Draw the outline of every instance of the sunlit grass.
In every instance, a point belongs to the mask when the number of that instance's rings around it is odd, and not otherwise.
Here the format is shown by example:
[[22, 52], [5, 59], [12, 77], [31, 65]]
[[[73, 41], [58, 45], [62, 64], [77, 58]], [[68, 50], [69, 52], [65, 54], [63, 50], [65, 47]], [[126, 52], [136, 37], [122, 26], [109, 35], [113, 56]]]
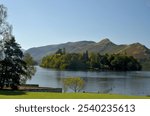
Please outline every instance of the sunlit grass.
[[149, 99], [150, 97], [144, 96], [130, 96], [126, 95], [112, 94], [106, 94], [90, 93], [59, 93], [43, 92], [30, 92], [14, 91], [0, 91], [0, 99]]

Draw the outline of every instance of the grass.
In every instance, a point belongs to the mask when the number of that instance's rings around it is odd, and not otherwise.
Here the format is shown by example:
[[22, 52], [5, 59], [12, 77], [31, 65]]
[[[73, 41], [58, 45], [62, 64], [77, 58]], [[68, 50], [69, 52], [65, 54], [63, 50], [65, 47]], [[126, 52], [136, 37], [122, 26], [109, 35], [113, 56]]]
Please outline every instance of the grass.
[[150, 95], [149, 97], [147, 96], [129, 96], [125, 95], [113, 94], [105, 94], [89, 93], [58, 93], [42, 92], [31, 92], [15, 91], [0, 91], [0, 99], [150, 99]]

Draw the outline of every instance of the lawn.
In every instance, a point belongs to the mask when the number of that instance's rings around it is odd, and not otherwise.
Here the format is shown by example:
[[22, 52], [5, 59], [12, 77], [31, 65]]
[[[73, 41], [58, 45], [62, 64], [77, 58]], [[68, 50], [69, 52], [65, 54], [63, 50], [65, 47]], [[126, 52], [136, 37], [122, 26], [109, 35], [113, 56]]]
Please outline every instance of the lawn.
[[15, 91], [0, 91], [0, 99], [150, 99], [150, 97], [142, 96], [129, 96], [125, 95], [111, 94], [104, 94], [88, 93], [58, 93], [42, 92], [31, 92]]

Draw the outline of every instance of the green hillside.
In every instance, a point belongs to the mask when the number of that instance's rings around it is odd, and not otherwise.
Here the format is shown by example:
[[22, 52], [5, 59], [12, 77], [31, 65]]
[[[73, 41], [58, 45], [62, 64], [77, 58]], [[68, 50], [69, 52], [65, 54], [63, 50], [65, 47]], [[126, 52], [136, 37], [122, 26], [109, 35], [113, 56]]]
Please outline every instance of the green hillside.
[[139, 60], [144, 65], [144, 69], [146, 69], [150, 67], [149, 65], [150, 63], [150, 49], [149, 49], [145, 46], [139, 43], [135, 43], [128, 45], [117, 45], [106, 38], [106, 39], [101, 40], [100, 42], [88, 41], [87, 41], [69, 42], [61, 44], [53, 45], [44, 46], [40, 47], [32, 48], [26, 51], [27, 52], [31, 54], [36, 61], [40, 62], [43, 57], [47, 55], [53, 54], [60, 48], [65, 48], [66, 52], [69, 53], [82, 53], [86, 51], [103, 54], [109, 53], [107, 54], [125, 54], [129, 56], [132, 56]]

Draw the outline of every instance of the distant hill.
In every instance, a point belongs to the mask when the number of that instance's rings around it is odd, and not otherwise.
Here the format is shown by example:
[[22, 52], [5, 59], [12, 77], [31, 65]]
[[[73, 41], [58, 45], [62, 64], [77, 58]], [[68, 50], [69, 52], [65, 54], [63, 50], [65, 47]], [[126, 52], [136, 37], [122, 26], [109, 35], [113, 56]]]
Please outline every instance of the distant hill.
[[39, 61], [40, 61], [42, 57], [47, 56], [45, 55], [53, 54], [60, 48], [64, 48], [67, 50], [65, 51], [69, 53], [76, 52], [74, 53], [83, 52], [87, 49], [85, 48], [90, 48], [88, 47], [95, 45], [93, 44], [97, 44], [95, 42], [91, 41], [80, 41], [78, 42], [69, 42], [61, 44], [53, 45], [44, 46], [40, 47], [31, 48], [26, 51], [27, 52], [31, 54], [34, 59], [34, 60]]
[[59, 48], [65, 48], [67, 53], [77, 53], [81, 52], [81, 53], [86, 51], [87, 49], [90, 52], [94, 52], [102, 54], [108, 53], [109, 54], [115, 54], [117, 53], [129, 55], [134, 57], [141, 61], [149, 60], [150, 58], [150, 49], [149, 49], [145, 46], [139, 43], [135, 43], [128, 45], [117, 45], [106, 38], [97, 43], [93, 41], [87, 41], [71, 42], [60, 44], [55, 45], [51, 45], [39, 47], [31, 48], [26, 51], [27, 52], [31, 54], [35, 60], [39, 62], [42, 58], [43, 57], [50, 54], [54, 54]]

